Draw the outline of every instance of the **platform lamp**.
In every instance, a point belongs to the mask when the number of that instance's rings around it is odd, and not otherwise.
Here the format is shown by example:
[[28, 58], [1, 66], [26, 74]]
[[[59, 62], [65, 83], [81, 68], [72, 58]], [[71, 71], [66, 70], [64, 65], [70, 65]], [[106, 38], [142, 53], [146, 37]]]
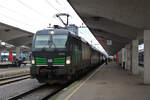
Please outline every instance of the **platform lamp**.
[[7, 44], [4, 42], [0, 41], [0, 43], [3, 47], [4, 46]]

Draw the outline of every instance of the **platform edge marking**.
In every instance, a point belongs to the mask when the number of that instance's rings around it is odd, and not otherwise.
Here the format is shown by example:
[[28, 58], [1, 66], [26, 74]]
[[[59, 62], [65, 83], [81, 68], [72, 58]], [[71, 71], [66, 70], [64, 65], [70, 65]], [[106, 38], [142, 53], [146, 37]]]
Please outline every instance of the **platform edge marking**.
[[69, 100], [73, 95], [75, 93], [82, 87], [85, 83], [97, 73], [97, 72], [104, 66], [100, 67], [95, 71], [85, 80], [76, 88], [63, 100]]

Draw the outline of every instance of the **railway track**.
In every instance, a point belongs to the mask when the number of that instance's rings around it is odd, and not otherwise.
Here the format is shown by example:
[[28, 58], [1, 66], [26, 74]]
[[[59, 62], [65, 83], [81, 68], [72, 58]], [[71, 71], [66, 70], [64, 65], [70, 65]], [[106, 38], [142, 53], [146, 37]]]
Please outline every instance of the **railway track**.
[[0, 78], [0, 86], [1, 86], [12, 83], [23, 80], [27, 79], [31, 77], [30, 74], [24, 74], [26, 75], [21, 75], [10, 77], [4, 78]]
[[66, 85], [59, 85], [61, 84], [57, 85], [56, 84], [49, 86], [51, 85], [44, 84], [38, 87], [27, 91], [23, 93], [21, 93], [8, 99], [9, 100], [46, 100], [60, 91], [66, 87]]

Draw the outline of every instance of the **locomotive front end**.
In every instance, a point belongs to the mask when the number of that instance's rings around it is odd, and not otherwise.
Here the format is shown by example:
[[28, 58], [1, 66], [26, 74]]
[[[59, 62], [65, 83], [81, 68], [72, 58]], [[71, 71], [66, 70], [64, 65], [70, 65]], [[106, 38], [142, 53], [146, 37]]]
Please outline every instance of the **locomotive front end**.
[[34, 78], [37, 78], [39, 81], [44, 82], [50, 79], [55, 79], [59, 78], [59, 79], [67, 74], [67, 69], [66, 67], [70, 66], [71, 62], [71, 59], [67, 49], [68, 45], [68, 35], [66, 30], [64, 29], [56, 29], [52, 30], [46, 30], [38, 31], [35, 35], [33, 39], [32, 48], [32, 66], [30, 69], [31, 76]]

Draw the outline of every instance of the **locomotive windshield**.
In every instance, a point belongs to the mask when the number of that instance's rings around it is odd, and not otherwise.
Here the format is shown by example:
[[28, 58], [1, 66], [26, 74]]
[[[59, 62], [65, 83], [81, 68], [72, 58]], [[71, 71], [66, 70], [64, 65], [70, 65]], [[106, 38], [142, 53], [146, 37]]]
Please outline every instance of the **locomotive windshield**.
[[64, 48], [67, 46], [65, 45], [67, 40], [67, 35], [37, 35], [35, 41], [35, 48]]
[[50, 37], [48, 36], [50, 35], [37, 35], [36, 37], [35, 44], [35, 48], [48, 48], [49, 47], [48, 42]]

